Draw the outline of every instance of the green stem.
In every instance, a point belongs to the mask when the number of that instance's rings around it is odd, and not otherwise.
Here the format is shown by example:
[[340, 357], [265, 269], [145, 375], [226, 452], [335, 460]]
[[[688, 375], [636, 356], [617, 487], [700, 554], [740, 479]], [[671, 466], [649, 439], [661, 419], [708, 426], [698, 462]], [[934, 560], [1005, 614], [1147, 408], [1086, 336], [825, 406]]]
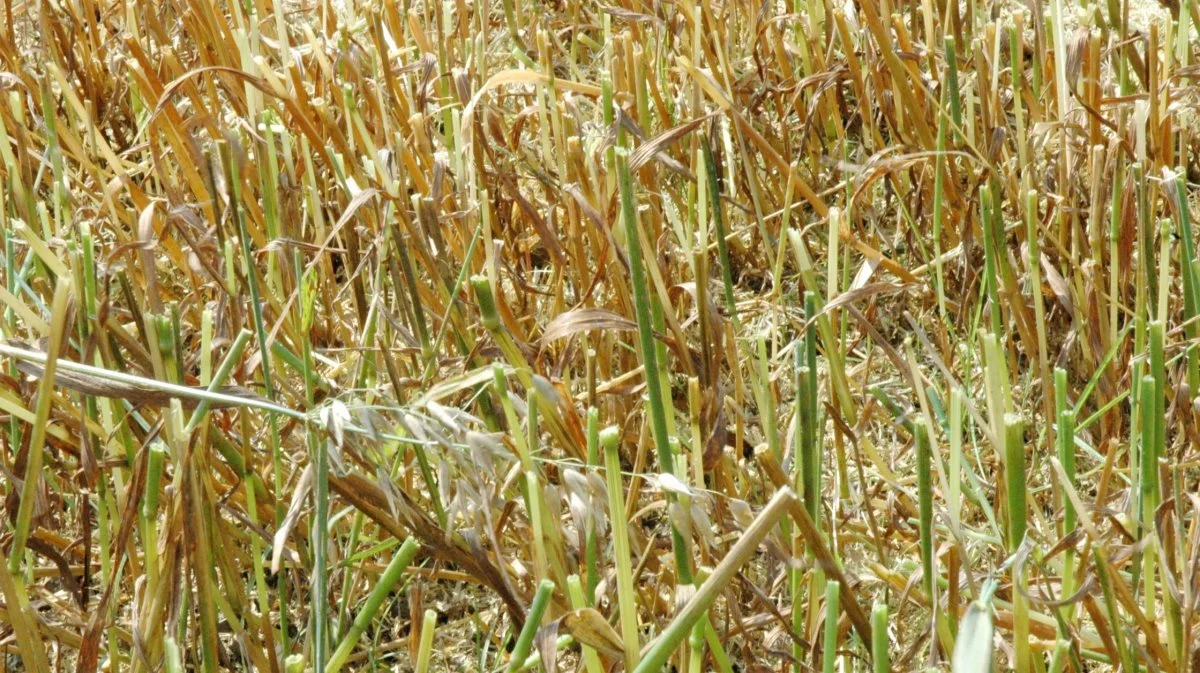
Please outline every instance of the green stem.
[[514, 647], [508, 668], [509, 673], [514, 673], [520, 670], [532, 649], [534, 637], [538, 630], [555, 588], [554, 582], [548, 579], [543, 579], [539, 585], [532, 602], [524, 625]]
[[416, 539], [411, 537], [406, 540], [387, 566], [345, 635], [323, 669], [325, 673], [337, 673], [342, 667], [362, 634], [366, 632], [383, 603], [412, 561], [420, 546]]
[[[665, 399], [661, 384], [659, 365], [652, 324], [651, 299], [647, 283], [640, 240], [640, 229], [636, 212], [636, 200], [629, 168], [627, 150], [617, 147], [616, 156], [622, 213], [627, 241], [633, 295], [644, 376], [647, 386], [650, 420], [661, 472], [674, 475], [673, 455], [670, 447]], [[689, 554], [686, 541], [676, 526], [672, 523], [672, 539], [680, 585], [692, 584]], [[674, 495], [668, 495], [669, 502], [675, 502]]]

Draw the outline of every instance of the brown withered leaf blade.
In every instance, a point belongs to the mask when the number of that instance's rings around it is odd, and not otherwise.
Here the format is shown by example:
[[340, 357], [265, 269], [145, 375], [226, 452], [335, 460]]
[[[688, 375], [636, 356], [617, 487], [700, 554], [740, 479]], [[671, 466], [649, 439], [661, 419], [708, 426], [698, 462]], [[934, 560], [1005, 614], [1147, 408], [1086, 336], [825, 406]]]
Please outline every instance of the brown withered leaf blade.
[[304, 510], [304, 506], [312, 489], [315, 477], [314, 467], [310, 464], [305, 469], [293, 492], [292, 498], [286, 515], [275, 533], [273, 540], [273, 550], [271, 562], [271, 571], [274, 575], [279, 572], [288, 537], [299, 521]]
[[[172, 399], [179, 399], [185, 408], [194, 408], [200, 400], [160, 390], [128, 383], [109, 380], [101, 377], [59, 369], [55, 375], [55, 385], [78, 393], [92, 396], [122, 399], [137, 405], [161, 407], [168, 406]], [[194, 387], [198, 391], [213, 392], [232, 397], [265, 401], [265, 399], [248, 389], [238, 386], [223, 386], [211, 391], [203, 387]], [[39, 380], [44, 374], [44, 367], [30, 362], [16, 361], [15, 366], [20, 372]], [[211, 408], [225, 408], [236, 405], [231, 402], [213, 401], [209, 404]]]
[[670, 157], [664, 153], [666, 149], [708, 121], [714, 115], [707, 115], [689, 121], [666, 131], [658, 135], [639, 146], [629, 157], [629, 167], [631, 171], [635, 171], [657, 156], [664, 164], [693, 179], [689, 171], [681, 166]]
[[806, 329], [822, 316], [836, 309], [866, 299], [890, 295], [910, 290], [918, 285], [913, 283], [874, 282], [843, 292], [827, 304], [806, 322]]
[[1042, 254], [1040, 257], [1040, 264], [1045, 276], [1045, 280], [1058, 300], [1069, 314], [1073, 315], [1074, 311], [1073, 304], [1068, 283], [1054, 266], [1046, 255]]
[[596, 330], [609, 330], [632, 331], [637, 330], [637, 325], [634, 321], [607, 310], [596, 308], [579, 308], [570, 310], [555, 317], [546, 327], [542, 336], [542, 343], [543, 347], [550, 342], [571, 336], [577, 333]]
[[606, 656], [616, 658], [623, 656], [623, 642], [621, 638], [600, 612], [589, 607], [574, 610], [564, 615], [561, 619], [560, 629], [569, 634], [579, 643], [591, 647]]
[[534, 641], [541, 658], [542, 669], [546, 671], [557, 671], [557, 638], [560, 620], [555, 620], [539, 629], [535, 635]]

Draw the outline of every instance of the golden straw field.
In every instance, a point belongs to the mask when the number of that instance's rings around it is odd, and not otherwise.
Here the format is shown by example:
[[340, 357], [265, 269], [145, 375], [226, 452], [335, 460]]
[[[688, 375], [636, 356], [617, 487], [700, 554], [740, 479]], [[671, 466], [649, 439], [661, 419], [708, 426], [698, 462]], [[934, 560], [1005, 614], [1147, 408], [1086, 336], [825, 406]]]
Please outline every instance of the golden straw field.
[[0, 15], [0, 665], [3, 673], [364, 672], [885, 673], [889, 671], [1189, 673], [1200, 670], [1200, 266], [1194, 215], [1200, 205], [1200, 1], [1110, 0], [6, 0]]

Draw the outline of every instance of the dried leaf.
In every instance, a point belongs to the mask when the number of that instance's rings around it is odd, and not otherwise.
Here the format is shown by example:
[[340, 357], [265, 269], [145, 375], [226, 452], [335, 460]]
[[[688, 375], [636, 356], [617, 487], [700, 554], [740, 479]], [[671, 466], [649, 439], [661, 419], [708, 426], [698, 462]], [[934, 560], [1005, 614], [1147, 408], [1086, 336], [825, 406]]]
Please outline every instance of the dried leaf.
[[555, 620], [538, 630], [534, 637], [535, 644], [540, 655], [542, 670], [552, 673], [557, 672], [557, 638], [560, 620]]
[[334, 398], [330, 403], [323, 407], [320, 414], [322, 422], [330, 434], [336, 447], [340, 449], [344, 443], [344, 429], [351, 417], [349, 410], [344, 403]]
[[[68, 390], [87, 395], [127, 400], [135, 405], [161, 407], [168, 406], [173, 399], [178, 399], [186, 409], [194, 408], [201, 401], [196, 398], [173, 394], [167, 391], [107, 379], [82, 373], [57, 369], [55, 376], [55, 384]], [[238, 386], [224, 386], [211, 391], [223, 395], [266, 402], [265, 398], [245, 388]], [[39, 380], [44, 375], [44, 367], [30, 362], [16, 360], [15, 365], [18, 370]], [[227, 408], [237, 406], [231, 402], [212, 401], [209, 408]], [[29, 348], [17, 342], [8, 341], [10, 345], [27, 349]], [[200, 393], [208, 389], [201, 387], [191, 387]]]
[[623, 656], [624, 648], [622, 639], [599, 611], [593, 608], [587, 607], [570, 611], [562, 617], [560, 628], [571, 636], [578, 642], [594, 649], [608, 657], [618, 658]]
[[[494, 377], [493, 365], [488, 364], [466, 373], [446, 379], [431, 387], [419, 398], [413, 401], [413, 406], [427, 405], [431, 401], [441, 400], [463, 391], [472, 389], [479, 385], [492, 381]], [[510, 365], [503, 365], [506, 374], [511, 374], [514, 370]]]
[[282, 554], [288, 538], [298, 522], [303, 511], [304, 504], [312, 488], [315, 476], [314, 466], [310, 463], [306, 467], [299, 480], [293, 493], [289, 508], [284, 518], [274, 536], [271, 569], [273, 574], [278, 573], [280, 568]]
[[813, 325], [817, 319], [833, 310], [846, 305], [852, 304], [864, 299], [895, 294], [916, 287], [916, 283], [909, 283], [897, 284], [885, 282], [875, 282], [844, 292], [825, 305], [822, 309], [809, 319], [805, 326], [806, 330]]
[[662, 473], [657, 475], [655, 480], [659, 489], [666, 493], [672, 493], [676, 495], [690, 496], [694, 495], [692, 489], [671, 473]]
[[629, 171], [635, 172], [655, 157], [666, 160], [670, 164], [675, 164], [674, 160], [663, 151], [711, 119], [715, 115], [711, 114], [694, 119], [661, 133], [637, 148], [629, 157]]
[[1047, 283], [1056, 297], [1063, 306], [1069, 315], [1074, 315], [1073, 303], [1070, 296], [1069, 286], [1065, 280], [1054, 266], [1049, 262], [1051, 261], [1043, 253], [1040, 257], [1040, 263]]
[[541, 339], [543, 347], [550, 342], [571, 336], [577, 333], [596, 330], [606, 330], [633, 331], [637, 329], [637, 325], [634, 321], [607, 310], [598, 308], [578, 308], [563, 313], [554, 318], [545, 328]]

